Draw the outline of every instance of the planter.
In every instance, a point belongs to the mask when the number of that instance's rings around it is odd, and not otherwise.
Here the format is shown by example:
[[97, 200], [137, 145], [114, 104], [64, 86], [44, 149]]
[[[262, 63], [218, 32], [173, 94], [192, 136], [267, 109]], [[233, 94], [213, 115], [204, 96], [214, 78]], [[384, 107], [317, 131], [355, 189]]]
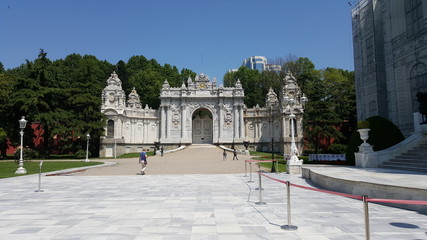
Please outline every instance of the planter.
[[366, 142], [369, 138], [369, 133], [370, 129], [368, 128], [364, 128], [362, 129], [358, 129], [357, 131], [359, 132], [361, 140], [365, 143], [362, 144], [366, 143]]
[[359, 132], [360, 136], [360, 137], [363, 142], [359, 147], [359, 152], [362, 153], [369, 153], [373, 152], [373, 148], [370, 144], [366, 142], [369, 138], [369, 133], [370, 129], [368, 128], [364, 128], [362, 129], [358, 129], [357, 131]]

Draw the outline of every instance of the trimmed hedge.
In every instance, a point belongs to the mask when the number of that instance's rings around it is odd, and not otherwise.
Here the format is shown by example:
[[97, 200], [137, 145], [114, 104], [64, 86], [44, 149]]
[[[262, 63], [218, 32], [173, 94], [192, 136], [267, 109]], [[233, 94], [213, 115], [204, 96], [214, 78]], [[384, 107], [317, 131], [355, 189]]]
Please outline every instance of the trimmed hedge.
[[[373, 151], [379, 151], [388, 148], [404, 140], [405, 139], [401, 131], [397, 126], [387, 119], [379, 116], [374, 116], [367, 119], [371, 130], [369, 133], [369, 139], [366, 141], [373, 146]], [[349, 142], [346, 152], [346, 158], [349, 163], [353, 165], [355, 164], [355, 157], [354, 153], [359, 151], [358, 147], [364, 142], [360, 138], [359, 132], [355, 131], [351, 136]]]

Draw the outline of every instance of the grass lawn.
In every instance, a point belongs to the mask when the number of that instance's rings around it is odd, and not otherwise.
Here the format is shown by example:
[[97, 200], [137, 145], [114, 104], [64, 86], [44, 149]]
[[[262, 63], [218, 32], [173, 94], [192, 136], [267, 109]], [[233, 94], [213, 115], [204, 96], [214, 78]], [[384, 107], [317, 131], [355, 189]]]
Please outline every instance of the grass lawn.
[[[28, 161], [24, 162], [24, 167], [27, 171], [27, 174], [14, 174], [18, 167], [18, 164], [12, 161], [0, 161], [0, 178], [5, 178], [33, 174], [39, 173], [40, 161]], [[43, 161], [42, 172], [48, 172], [66, 169], [81, 167], [97, 165], [102, 164], [102, 162], [93, 162], [71, 161]]]
[[[250, 153], [252, 157], [253, 160], [261, 160], [259, 161], [266, 160], [271, 160], [272, 158], [272, 153], [262, 152], [251, 151]], [[274, 158], [275, 160], [279, 160], [278, 165], [278, 171], [281, 172], [286, 172], [286, 161], [283, 160], [283, 156], [278, 154], [274, 154]], [[265, 163], [257, 163], [255, 164], [259, 164], [261, 167], [266, 168], [270, 171], [272, 167], [272, 162], [267, 162]]]
[[[140, 152], [135, 152], [131, 153], [126, 153], [119, 156], [116, 157], [118, 158], [139, 158], [140, 154]], [[147, 156], [153, 156], [154, 154], [154, 152], [150, 151], [148, 153], [147, 151]]]

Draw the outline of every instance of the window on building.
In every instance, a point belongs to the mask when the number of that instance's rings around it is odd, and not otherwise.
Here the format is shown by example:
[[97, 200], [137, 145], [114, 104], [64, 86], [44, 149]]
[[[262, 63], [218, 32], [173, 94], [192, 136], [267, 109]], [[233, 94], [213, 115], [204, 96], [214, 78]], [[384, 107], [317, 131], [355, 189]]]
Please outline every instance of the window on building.
[[114, 138], [114, 120], [108, 120], [107, 125], [107, 138]]
[[406, 30], [407, 36], [408, 38], [412, 37], [416, 35], [424, 30], [424, 22], [422, 0], [404, 0], [405, 4], [406, 24]]

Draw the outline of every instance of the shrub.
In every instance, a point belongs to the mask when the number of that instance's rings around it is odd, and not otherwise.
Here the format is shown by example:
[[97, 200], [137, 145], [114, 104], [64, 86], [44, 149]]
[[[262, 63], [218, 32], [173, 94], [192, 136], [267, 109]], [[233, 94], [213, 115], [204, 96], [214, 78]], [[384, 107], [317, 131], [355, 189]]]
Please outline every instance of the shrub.
[[[374, 116], [367, 119], [371, 130], [369, 133], [369, 139], [366, 141], [373, 146], [373, 151], [379, 151], [388, 148], [404, 140], [405, 139], [403, 135], [397, 126], [387, 119], [379, 116]], [[351, 164], [355, 165], [355, 158], [354, 153], [358, 151], [358, 147], [364, 142], [360, 138], [359, 132], [355, 131], [351, 136], [347, 147], [346, 154], [346, 158]]]
[[333, 154], [342, 154], [346, 152], [346, 150], [347, 146], [342, 144], [335, 144], [335, 143], [330, 145], [327, 152]]
[[[39, 153], [36, 151], [32, 149], [28, 148], [24, 148], [23, 151], [23, 159], [26, 160], [36, 159], [39, 158]], [[14, 154], [14, 156], [16, 160], [20, 159], [20, 148], [17, 148], [17, 149]]]
[[360, 129], [369, 128], [369, 121], [358, 121], [357, 124], [357, 128]]
[[[86, 151], [81, 149], [82, 150], [78, 150], [74, 155], [74, 158], [78, 159], [82, 159], [86, 158]], [[89, 158], [91, 156], [90, 151], [88, 154]]]

